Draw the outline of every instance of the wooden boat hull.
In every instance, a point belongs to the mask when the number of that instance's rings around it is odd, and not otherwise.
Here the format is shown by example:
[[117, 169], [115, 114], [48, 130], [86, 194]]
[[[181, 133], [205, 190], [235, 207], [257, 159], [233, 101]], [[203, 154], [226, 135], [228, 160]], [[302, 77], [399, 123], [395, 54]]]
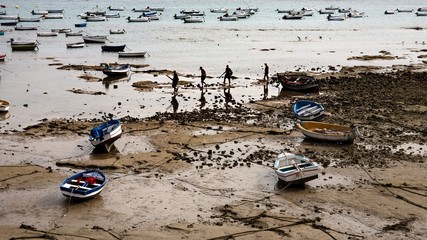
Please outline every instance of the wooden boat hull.
[[86, 46], [87, 45], [83, 42], [79, 42], [75, 43], [70, 43], [66, 44], [67, 48], [82, 48]]
[[274, 168], [278, 177], [279, 181], [289, 184], [300, 184], [318, 178], [319, 165], [317, 163], [302, 155], [294, 154], [282, 151], [276, 158], [274, 164]]
[[18, 42], [12, 41], [11, 43], [11, 47], [13, 51], [34, 51], [38, 49], [38, 45], [37, 42]]
[[319, 81], [314, 78], [310, 76], [302, 75], [286, 75], [282, 76], [278, 76], [278, 80], [285, 89], [297, 91], [309, 91], [318, 90], [319, 86]]
[[94, 147], [99, 149], [103, 149], [107, 151], [108, 152], [115, 141], [120, 138], [122, 134], [122, 130], [120, 121], [118, 120], [111, 120], [109, 121], [104, 123], [99, 126], [92, 129], [90, 135], [89, 140]]
[[296, 128], [300, 130], [305, 136], [310, 138], [323, 141], [344, 142], [353, 142], [356, 135], [354, 129], [350, 127], [334, 124], [312, 121], [305, 121], [296, 123]]
[[104, 188], [107, 182], [106, 176], [99, 170], [89, 170], [74, 175], [64, 180], [60, 186], [60, 191], [64, 196], [79, 199], [87, 199], [92, 198], [100, 193]]
[[320, 104], [315, 102], [304, 100], [300, 100], [295, 103], [294, 102], [293, 109], [294, 113], [297, 118], [304, 121], [317, 119], [323, 116], [324, 112], [324, 107]]
[[85, 43], [105, 43], [107, 38], [105, 37], [107, 36], [83, 36], [83, 39]]

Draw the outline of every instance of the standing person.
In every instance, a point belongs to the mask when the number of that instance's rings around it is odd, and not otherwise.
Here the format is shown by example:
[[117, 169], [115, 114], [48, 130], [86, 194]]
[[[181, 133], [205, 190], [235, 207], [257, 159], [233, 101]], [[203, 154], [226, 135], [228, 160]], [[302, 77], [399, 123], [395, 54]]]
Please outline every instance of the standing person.
[[172, 86], [174, 90], [174, 95], [177, 91], [177, 87], [179, 80], [178, 76], [176, 71], [174, 71], [172, 81]]
[[264, 62], [264, 75], [263, 80], [268, 80], [269, 76], [268, 78], [269, 72], [269, 67], [266, 62], [265, 64]]
[[226, 65], [226, 68], [224, 73], [222, 74], [225, 74], [224, 79], [224, 86], [226, 82], [226, 80], [227, 78], [230, 86], [231, 84], [231, 79], [233, 72], [229, 67], [229, 65]]
[[203, 89], [205, 83], [204, 82], [206, 78], [206, 71], [201, 67], [200, 66], [201, 76], [201, 88]]

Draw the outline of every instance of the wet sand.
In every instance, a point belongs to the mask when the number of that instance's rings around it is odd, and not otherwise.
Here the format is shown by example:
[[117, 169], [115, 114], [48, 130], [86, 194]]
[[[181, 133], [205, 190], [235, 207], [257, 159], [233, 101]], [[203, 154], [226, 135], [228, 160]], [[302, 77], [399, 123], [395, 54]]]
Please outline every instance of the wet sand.
[[[1, 153], [4, 163], [0, 167], [0, 231], [3, 238], [98, 239], [319, 239], [425, 239], [427, 235], [426, 222], [426, 155], [427, 97], [425, 65], [412, 66], [395, 66], [391, 69], [368, 67], [343, 68], [340, 72], [316, 75], [321, 81], [321, 94], [303, 95], [283, 90], [279, 96], [243, 105], [238, 102], [227, 102], [226, 108], [162, 113], [143, 119], [122, 117], [124, 135], [116, 143], [116, 149], [109, 153], [93, 153], [86, 135], [100, 121], [62, 119], [48, 120], [19, 132], [3, 132]], [[305, 139], [302, 134], [293, 128], [292, 102], [299, 98], [311, 99], [322, 103], [329, 114], [322, 121], [351, 125], [358, 125], [363, 137], [350, 144], [324, 143]], [[272, 164], [280, 149], [302, 153], [323, 165], [318, 179], [308, 182], [304, 186], [288, 187], [279, 185]], [[81, 202], [71, 201], [60, 194], [59, 185], [63, 179], [78, 171], [99, 166], [107, 175], [109, 181], [103, 192], [92, 200]]]

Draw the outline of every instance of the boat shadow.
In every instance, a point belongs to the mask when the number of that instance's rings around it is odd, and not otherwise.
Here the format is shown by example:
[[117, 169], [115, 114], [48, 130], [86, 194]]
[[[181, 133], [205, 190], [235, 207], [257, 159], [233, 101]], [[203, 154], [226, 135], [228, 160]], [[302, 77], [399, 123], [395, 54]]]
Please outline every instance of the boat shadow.
[[125, 76], [108, 76], [102, 79], [102, 84], [104, 85], [105, 89], [109, 89], [111, 84], [117, 83], [120, 82], [126, 82], [130, 81], [131, 77], [131, 74], [129, 74]]
[[104, 148], [100, 147], [97, 147], [92, 150], [91, 155], [90, 153], [91, 159], [93, 156], [93, 160], [101, 159], [110, 157], [120, 153], [120, 152], [117, 147], [113, 144], [110, 145], [108, 150]]
[[282, 181], [278, 180], [280, 181], [277, 181], [274, 187], [275, 191], [277, 192], [281, 192], [285, 191], [290, 192], [296, 192], [306, 190], [308, 186], [303, 182], [293, 183], [289, 183]]

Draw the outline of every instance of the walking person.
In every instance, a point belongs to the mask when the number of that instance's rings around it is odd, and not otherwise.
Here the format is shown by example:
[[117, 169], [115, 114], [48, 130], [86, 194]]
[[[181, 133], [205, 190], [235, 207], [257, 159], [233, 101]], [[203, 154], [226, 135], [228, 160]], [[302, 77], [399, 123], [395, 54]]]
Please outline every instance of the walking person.
[[269, 76], [269, 67], [266, 62], [265, 64], [264, 62], [264, 75], [263, 80], [268, 80], [269, 79], [268, 74]]
[[172, 80], [172, 86], [174, 90], [174, 94], [176, 94], [177, 90], [177, 88], [179, 80], [178, 75], [176, 71], [174, 71], [173, 74], [173, 78], [172, 78], [167, 75], [166, 76]]
[[231, 79], [233, 72], [229, 66], [230, 65], [226, 65], [226, 67], [225, 71], [221, 76], [225, 74], [224, 79], [224, 85], [225, 85], [227, 78], [230, 86], [231, 84]]
[[204, 87], [205, 82], [204, 84], [204, 82], [206, 78], [206, 71], [201, 67], [200, 66], [201, 76], [201, 86], [202, 90]]

